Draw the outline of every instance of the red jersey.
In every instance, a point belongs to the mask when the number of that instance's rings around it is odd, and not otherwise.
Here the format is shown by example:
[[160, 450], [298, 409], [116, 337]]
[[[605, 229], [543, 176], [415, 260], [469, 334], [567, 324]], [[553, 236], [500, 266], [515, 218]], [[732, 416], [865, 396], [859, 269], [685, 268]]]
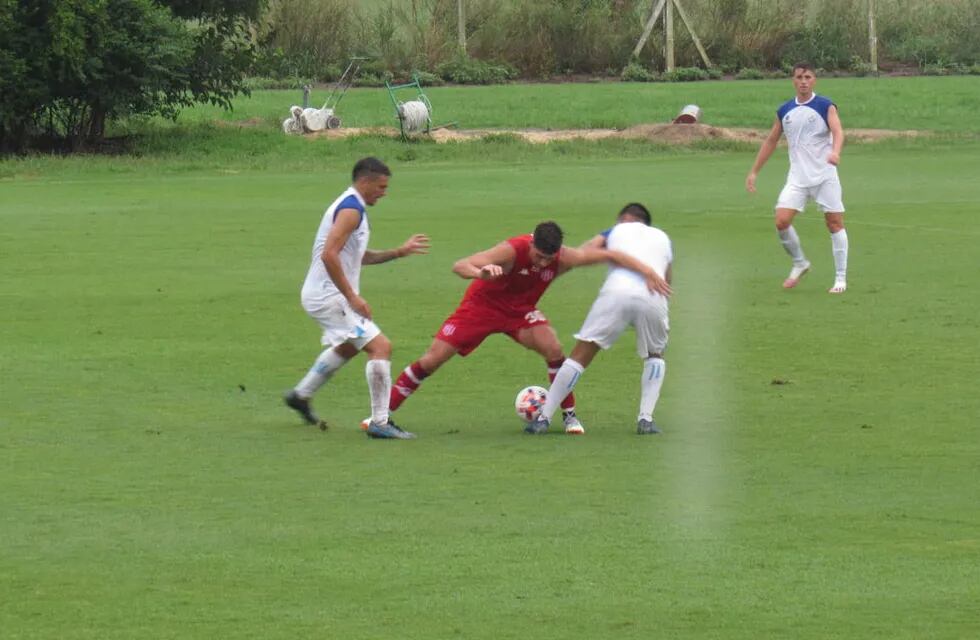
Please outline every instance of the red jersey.
[[560, 251], [553, 262], [546, 267], [540, 269], [531, 263], [530, 252], [533, 236], [528, 234], [506, 240], [515, 249], [515, 259], [510, 272], [490, 280], [475, 279], [466, 291], [460, 306], [487, 306], [505, 313], [521, 316], [535, 309], [539, 299], [558, 274], [557, 270]]

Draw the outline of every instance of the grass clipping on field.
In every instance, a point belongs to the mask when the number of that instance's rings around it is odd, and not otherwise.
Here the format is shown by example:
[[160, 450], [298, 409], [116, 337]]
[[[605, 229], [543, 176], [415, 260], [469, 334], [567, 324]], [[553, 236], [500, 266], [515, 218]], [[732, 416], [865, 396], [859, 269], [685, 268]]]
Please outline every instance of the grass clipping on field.
[[[703, 124], [682, 124], [662, 123], [637, 125], [623, 129], [576, 129], [556, 130], [534, 129], [463, 129], [441, 128], [422, 135], [426, 135], [438, 143], [467, 141], [502, 135], [513, 136], [533, 144], [542, 144], [550, 142], [576, 139], [595, 140], [615, 138], [624, 139], [643, 139], [657, 143], [682, 145], [691, 144], [704, 140], [726, 140], [740, 142], [760, 142], [768, 135], [768, 130], [716, 127]], [[375, 127], [371, 128], [343, 128], [306, 134], [311, 138], [342, 138], [361, 135], [389, 135], [396, 138], [399, 134], [398, 130], [392, 127]], [[923, 132], [870, 129], [848, 129], [846, 133], [848, 140], [870, 142], [886, 138], [919, 136]]]

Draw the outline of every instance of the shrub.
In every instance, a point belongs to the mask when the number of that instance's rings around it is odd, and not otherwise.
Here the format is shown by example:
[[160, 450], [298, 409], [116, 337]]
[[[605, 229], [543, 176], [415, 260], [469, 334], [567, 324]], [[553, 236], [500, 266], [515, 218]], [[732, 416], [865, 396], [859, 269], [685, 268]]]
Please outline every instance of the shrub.
[[671, 71], [665, 72], [662, 77], [666, 82], [684, 82], [704, 80], [708, 79], [708, 73], [703, 69], [696, 67], [679, 67]]
[[440, 86], [445, 84], [444, 80], [439, 76], [433, 73], [425, 71], [414, 71], [414, 76], [418, 78], [419, 83], [423, 86]]
[[436, 73], [444, 80], [458, 84], [482, 85], [503, 83], [517, 76], [516, 70], [506, 64], [498, 64], [461, 56], [449, 62], [443, 63], [436, 68]]
[[724, 74], [721, 68], [717, 67], [712, 67], [708, 69], [707, 68], [706, 73], [708, 77], [713, 80], [719, 80], [723, 78]]
[[633, 61], [624, 67], [620, 74], [621, 80], [628, 82], [649, 82], [655, 79], [655, 74], [642, 65], [637, 62]]
[[756, 80], [763, 79], [767, 76], [761, 70], [753, 68], [746, 67], [739, 70], [735, 77], [738, 80]]
[[858, 56], [852, 56], [850, 64], [850, 69], [853, 75], [861, 77], [876, 73], [871, 64], [864, 62], [864, 60]]

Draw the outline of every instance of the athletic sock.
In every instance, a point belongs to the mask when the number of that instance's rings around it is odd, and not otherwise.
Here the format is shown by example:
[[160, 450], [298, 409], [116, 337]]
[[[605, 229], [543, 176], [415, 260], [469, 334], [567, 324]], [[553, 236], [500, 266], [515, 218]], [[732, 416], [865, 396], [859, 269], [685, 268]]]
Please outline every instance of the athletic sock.
[[390, 394], [390, 404], [389, 408], [392, 412], [398, 409], [401, 405], [413, 392], [417, 390], [423, 380], [429, 376], [429, 373], [424, 370], [420, 364], [416, 361], [404, 369], [393, 385]]
[[841, 228], [838, 232], [831, 234], [832, 246], [834, 260], [836, 273], [836, 281], [846, 281], [846, 276], [849, 244], [846, 229]]
[[309, 398], [332, 377], [334, 373], [349, 361], [339, 355], [331, 346], [323, 351], [307, 374], [294, 388], [295, 393], [302, 398]]
[[557, 372], [549, 390], [546, 401], [541, 412], [541, 417], [550, 421], [561, 403], [571, 392], [580, 377], [584, 371], [584, 367], [579, 363], [571, 359], [566, 359]]
[[644, 360], [643, 373], [641, 381], [641, 394], [639, 419], [652, 420], [652, 415], [659, 397], [665, 374], [666, 364], [663, 358], [652, 357]]
[[807, 261], [803, 252], [798, 234], [792, 225], [783, 230], [778, 230], [778, 234], [783, 247], [792, 259], [795, 266], [803, 266]]
[[[547, 363], [549, 383], [553, 383], [558, 371], [565, 361], [565, 359], [563, 358], [558, 360]], [[570, 392], [561, 403], [561, 406], [564, 411], [573, 411], [575, 407], [575, 399], [573, 393]]]
[[371, 400], [371, 422], [380, 425], [387, 424], [389, 417], [389, 401], [391, 389], [390, 366], [390, 361], [384, 360], [369, 360], [366, 365], [366, 374]]

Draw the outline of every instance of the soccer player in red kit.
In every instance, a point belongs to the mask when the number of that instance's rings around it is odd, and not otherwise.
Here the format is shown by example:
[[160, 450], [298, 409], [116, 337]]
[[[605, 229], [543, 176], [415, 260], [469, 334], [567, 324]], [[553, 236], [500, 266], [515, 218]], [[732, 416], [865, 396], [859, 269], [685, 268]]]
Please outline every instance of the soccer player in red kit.
[[[493, 333], [503, 333], [523, 346], [542, 355], [546, 362], [550, 381], [564, 361], [564, 355], [556, 333], [537, 306], [538, 301], [556, 277], [575, 267], [605, 262], [636, 271], [645, 277], [651, 290], [670, 289], [665, 281], [645, 264], [623, 253], [594, 248], [575, 248], [562, 246], [563, 232], [554, 221], [539, 223], [533, 233], [511, 238], [489, 249], [459, 260], [453, 265], [453, 272], [465, 279], [473, 279], [457, 309], [443, 324], [425, 354], [406, 368], [393, 385], [390, 398], [390, 411], [395, 411], [420, 385], [423, 381], [456, 354], [466, 356], [479, 346], [484, 339]], [[561, 404], [566, 434], [577, 434], [585, 432], [574, 411], [574, 396], [570, 394]]]

